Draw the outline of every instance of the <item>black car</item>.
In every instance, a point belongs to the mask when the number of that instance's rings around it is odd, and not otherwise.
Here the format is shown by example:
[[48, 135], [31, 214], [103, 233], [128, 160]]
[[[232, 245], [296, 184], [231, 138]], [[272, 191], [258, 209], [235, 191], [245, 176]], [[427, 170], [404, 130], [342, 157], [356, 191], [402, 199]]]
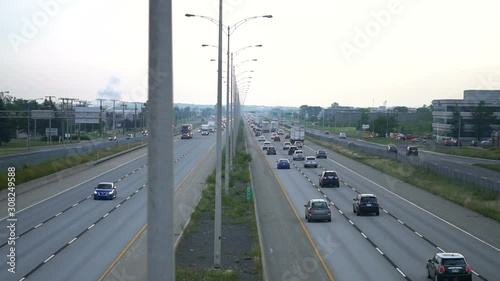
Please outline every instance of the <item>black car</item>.
[[276, 148], [272, 146], [271, 146], [267, 148], [267, 155], [276, 155]]
[[414, 146], [408, 146], [406, 152], [406, 154], [407, 156], [412, 155], [418, 156], [418, 147]]
[[398, 150], [396, 145], [394, 144], [388, 144], [387, 148], [387, 152], [389, 152], [398, 153]]
[[356, 198], [353, 199], [353, 212], [357, 214], [357, 216], [359, 216], [364, 213], [375, 213], [378, 217], [379, 213], [379, 206], [376, 195], [370, 194], [358, 194]]
[[432, 278], [439, 281], [443, 280], [472, 281], [472, 273], [471, 268], [468, 264], [464, 256], [458, 253], [437, 253], [433, 258], [428, 260], [426, 265], [427, 275], [428, 278]]
[[323, 171], [319, 176], [319, 185], [320, 187], [329, 186], [339, 187], [340, 185], [340, 180], [336, 172], [331, 170], [326, 170], [328, 171]]
[[293, 155], [296, 150], [298, 150], [298, 147], [297, 146], [293, 146], [293, 145], [289, 147], [288, 151], [288, 155]]
[[325, 158], [325, 159], [327, 158], [327, 154], [326, 151], [322, 150], [318, 150], [316, 154], [316, 158]]

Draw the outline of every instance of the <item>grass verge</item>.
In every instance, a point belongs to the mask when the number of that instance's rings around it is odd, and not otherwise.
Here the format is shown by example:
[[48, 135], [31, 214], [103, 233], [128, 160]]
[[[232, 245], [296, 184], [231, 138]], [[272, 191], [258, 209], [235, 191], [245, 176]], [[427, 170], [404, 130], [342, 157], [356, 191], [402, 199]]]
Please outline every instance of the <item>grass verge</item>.
[[[250, 226], [252, 237], [252, 245], [249, 255], [255, 263], [250, 273], [255, 277], [253, 280], [263, 280], [261, 253], [257, 228], [253, 198], [248, 201], [247, 194], [247, 187], [251, 185], [251, 180], [249, 166], [252, 157], [247, 152], [244, 141], [243, 122], [240, 123], [236, 152], [233, 158], [233, 168], [230, 172], [229, 184], [230, 188], [228, 197], [222, 192], [222, 217], [229, 217], [228, 223], [236, 226], [245, 225]], [[211, 281], [232, 281], [241, 280], [238, 272], [231, 269], [198, 268], [177, 266], [176, 271], [176, 281], [198, 280]], [[207, 187], [204, 191], [200, 200], [193, 213], [189, 224], [184, 231], [184, 235], [188, 235], [195, 230], [198, 223], [203, 214], [208, 214], [210, 219], [214, 219], [215, 185], [215, 171], [206, 179]], [[223, 165], [222, 175], [225, 175]]]
[[319, 144], [345, 156], [374, 168], [384, 173], [392, 176], [457, 204], [495, 220], [500, 222], [500, 197], [495, 192], [486, 190], [480, 187], [468, 184], [458, 185], [447, 178], [426, 170], [389, 159], [384, 159], [362, 152], [348, 149], [315, 139], [309, 138], [310, 141]]
[[[141, 145], [141, 142], [137, 142], [132, 144], [125, 144], [103, 150], [91, 152], [91, 153], [66, 157], [44, 162], [36, 165], [25, 165], [22, 170], [16, 169], [16, 185], [18, 185], [39, 178], [73, 167], [92, 161], [98, 160], [116, 153]], [[0, 182], [7, 182], [7, 173], [2, 173], [0, 176]], [[0, 186], [0, 190], [7, 188], [7, 186]]]

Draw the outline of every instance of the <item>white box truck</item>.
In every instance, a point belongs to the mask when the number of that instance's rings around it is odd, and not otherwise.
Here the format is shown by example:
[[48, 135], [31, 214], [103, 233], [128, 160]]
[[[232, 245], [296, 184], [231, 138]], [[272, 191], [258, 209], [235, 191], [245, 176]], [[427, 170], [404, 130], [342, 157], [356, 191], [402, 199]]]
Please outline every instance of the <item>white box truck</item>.
[[293, 145], [296, 141], [301, 141], [303, 144], [305, 140], [305, 128], [301, 126], [295, 126], [291, 128], [290, 137], [290, 141]]

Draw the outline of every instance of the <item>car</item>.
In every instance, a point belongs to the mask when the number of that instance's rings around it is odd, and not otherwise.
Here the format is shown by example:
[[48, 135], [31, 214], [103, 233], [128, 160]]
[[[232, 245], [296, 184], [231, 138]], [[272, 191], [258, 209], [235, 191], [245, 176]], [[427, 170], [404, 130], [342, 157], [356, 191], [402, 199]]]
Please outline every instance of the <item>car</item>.
[[327, 158], [327, 154], [326, 151], [322, 150], [318, 150], [316, 153], [316, 158], [322, 158], [326, 159]]
[[285, 139], [290, 139], [290, 135], [288, 134], [286, 134], [285, 137]]
[[339, 139], [346, 139], [346, 134], [344, 132], [340, 132], [342, 133], [339, 133]]
[[323, 171], [319, 176], [319, 186], [321, 187], [330, 186], [334, 186], [339, 187], [340, 185], [340, 180], [336, 172], [337, 171], [329, 170], [325, 170], [327, 171]]
[[108, 199], [112, 200], [117, 197], [117, 186], [112, 182], [101, 182], [95, 187], [94, 192], [94, 200], [101, 199]]
[[406, 154], [407, 156], [412, 155], [418, 156], [418, 147], [414, 146], [408, 146], [406, 150]]
[[276, 148], [273, 146], [269, 146], [267, 149], [267, 155], [276, 155]]
[[308, 167], [317, 168], [318, 166], [318, 162], [317, 164], [316, 157], [314, 156], [306, 156], [304, 164], [304, 168], [310, 168]]
[[422, 138], [414, 138], [410, 140], [412, 141], [410, 142], [415, 143], [427, 143], [427, 140]]
[[476, 140], [472, 140], [471, 142], [471, 146], [478, 146], [478, 141]]
[[389, 152], [398, 153], [398, 149], [396, 145], [394, 144], [388, 144], [387, 148], [387, 152]]
[[116, 140], [118, 138], [115, 136], [111, 136], [107, 139], [110, 141]]
[[364, 213], [375, 213], [378, 217], [379, 213], [379, 206], [378, 201], [376, 196], [372, 194], [358, 194], [353, 200], [353, 212], [358, 216], [362, 215]]
[[303, 146], [302, 142], [301, 141], [297, 141], [293, 144], [299, 148], [302, 148]]
[[133, 138], [133, 134], [127, 134], [126, 139], [132, 139]]
[[284, 158], [283, 159], [279, 159], [277, 162], [277, 169], [290, 169], [290, 161], [288, 159]]
[[427, 274], [427, 278], [440, 281], [443, 280], [455, 280], [472, 281], [472, 271], [470, 266], [465, 258], [462, 254], [458, 253], [444, 253], [440, 252], [435, 254], [433, 258], [428, 260], [426, 266]]
[[325, 199], [319, 198], [321, 199], [311, 199], [304, 205], [305, 209], [305, 219], [309, 222], [313, 221], [314, 220], [326, 220], [331, 223], [331, 212], [329, 203]]
[[277, 135], [276, 135], [273, 140], [276, 142], [280, 142], [281, 140], [279, 136]]
[[301, 161], [305, 160], [305, 158], [302, 150], [296, 150], [295, 152], [294, 150], [293, 157], [292, 155], [294, 161]]
[[283, 150], [288, 150], [290, 148], [291, 144], [290, 142], [284, 142], [283, 145]]
[[262, 136], [262, 135], [261, 131], [255, 131], [255, 135], [256, 137], [261, 136]]
[[266, 139], [265, 136], [261, 135], [258, 137], [258, 141], [261, 142], [259, 141], [264, 141], [265, 143]]
[[267, 150], [271, 145], [271, 142], [267, 141], [264, 141], [263, 145], [262, 143], [262, 148], [263, 150]]
[[291, 145], [288, 150], [288, 155], [293, 155], [296, 150], [298, 150], [298, 147], [294, 145]]
[[279, 129], [277, 133], [279, 134], [277, 135], [283, 135], [284, 134], [284, 130], [280, 129]]
[[329, 135], [331, 133], [328, 131], [324, 131], [325, 136], [326, 135]]

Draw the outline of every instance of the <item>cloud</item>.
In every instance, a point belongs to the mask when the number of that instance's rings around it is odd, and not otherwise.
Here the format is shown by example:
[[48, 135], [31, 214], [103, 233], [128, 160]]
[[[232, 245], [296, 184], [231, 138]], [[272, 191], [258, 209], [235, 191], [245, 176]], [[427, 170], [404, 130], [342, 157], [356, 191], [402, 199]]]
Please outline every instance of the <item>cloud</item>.
[[121, 93], [119, 89], [120, 83], [120, 78], [119, 78], [115, 76], [111, 76], [108, 80], [108, 81], [104, 89], [100, 89], [98, 92], [98, 99], [119, 100], [121, 100]]

